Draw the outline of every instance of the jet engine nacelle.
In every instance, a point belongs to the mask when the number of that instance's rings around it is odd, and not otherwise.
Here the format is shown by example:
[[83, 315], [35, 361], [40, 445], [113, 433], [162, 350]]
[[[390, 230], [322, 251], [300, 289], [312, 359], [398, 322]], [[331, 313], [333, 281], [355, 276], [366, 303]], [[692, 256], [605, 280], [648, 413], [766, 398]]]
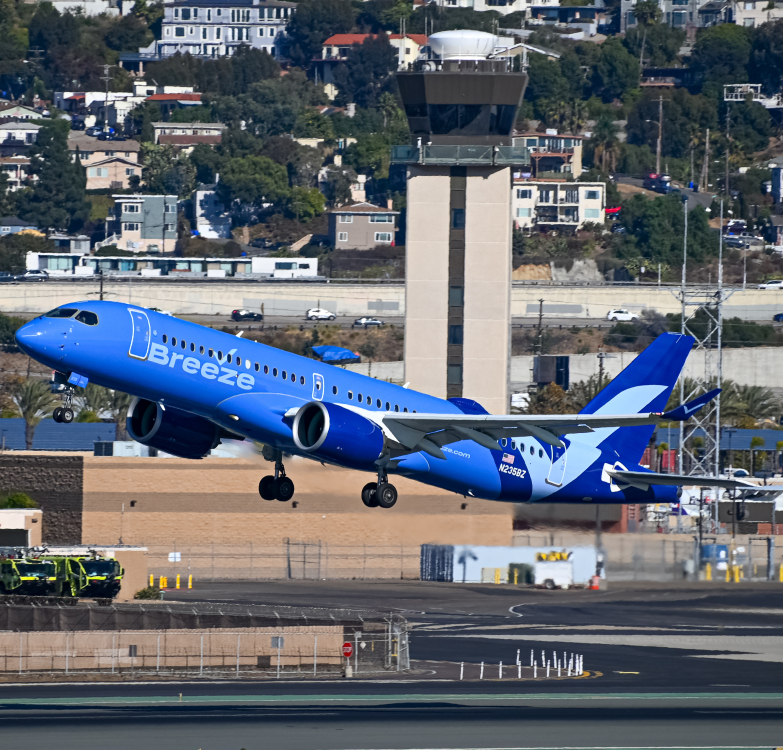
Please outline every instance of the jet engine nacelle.
[[295, 416], [293, 426], [293, 440], [300, 451], [358, 469], [368, 469], [382, 454], [385, 442], [384, 434], [376, 423], [350, 410], [335, 404], [313, 401], [300, 408]]
[[220, 428], [208, 420], [181, 410], [136, 397], [130, 405], [126, 423], [127, 430], [131, 438], [138, 442], [179, 457], [193, 459], [203, 458], [220, 443]]

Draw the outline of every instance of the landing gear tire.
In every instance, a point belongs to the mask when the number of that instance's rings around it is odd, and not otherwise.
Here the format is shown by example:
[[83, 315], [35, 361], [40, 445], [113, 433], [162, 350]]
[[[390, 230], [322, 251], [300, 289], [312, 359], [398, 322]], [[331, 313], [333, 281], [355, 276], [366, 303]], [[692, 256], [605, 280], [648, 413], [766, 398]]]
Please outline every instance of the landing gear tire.
[[64, 408], [60, 416], [60, 423], [71, 424], [74, 420], [74, 413], [72, 409], [68, 408]]
[[52, 417], [55, 422], [60, 423], [62, 422], [62, 414], [64, 410], [62, 407], [56, 407], [52, 413]]
[[361, 492], [361, 498], [364, 505], [369, 508], [379, 507], [379, 503], [376, 496], [377, 483], [371, 482], [364, 486]]
[[398, 494], [396, 489], [392, 484], [384, 483], [379, 485], [375, 493], [376, 501], [381, 508], [390, 508], [394, 506], [397, 501]]
[[295, 490], [294, 484], [290, 478], [284, 476], [276, 478], [273, 484], [276, 500], [283, 502], [287, 502], [293, 497]]
[[273, 475], [267, 475], [260, 480], [259, 485], [259, 494], [263, 500], [270, 501], [274, 500], [276, 496], [274, 487], [275, 479]]

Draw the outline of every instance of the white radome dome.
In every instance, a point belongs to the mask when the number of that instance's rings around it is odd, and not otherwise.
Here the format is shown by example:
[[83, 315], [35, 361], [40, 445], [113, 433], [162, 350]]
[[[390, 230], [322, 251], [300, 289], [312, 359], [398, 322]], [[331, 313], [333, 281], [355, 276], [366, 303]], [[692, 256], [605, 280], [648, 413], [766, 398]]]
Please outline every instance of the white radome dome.
[[438, 32], [429, 36], [429, 45], [432, 51], [442, 60], [484, 60], [492, 54], [498, 43], [498, 37], [489, 33], [473, 30], [454, 30]]

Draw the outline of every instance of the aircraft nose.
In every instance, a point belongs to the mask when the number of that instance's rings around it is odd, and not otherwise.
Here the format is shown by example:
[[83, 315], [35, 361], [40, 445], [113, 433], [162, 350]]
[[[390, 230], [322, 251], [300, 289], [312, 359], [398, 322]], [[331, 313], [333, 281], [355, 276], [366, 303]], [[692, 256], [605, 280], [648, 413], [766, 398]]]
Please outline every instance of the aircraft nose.
[[61, 342], [55, 339], [53, 332], [48, 330], [41, 320], [37, 319], [27, 323], [18, 329], [15, 335], [16, 343], [25, 354], [39, 361], [50, 360], [54, 358], [59, 359], [60, 352], [58, 347]]

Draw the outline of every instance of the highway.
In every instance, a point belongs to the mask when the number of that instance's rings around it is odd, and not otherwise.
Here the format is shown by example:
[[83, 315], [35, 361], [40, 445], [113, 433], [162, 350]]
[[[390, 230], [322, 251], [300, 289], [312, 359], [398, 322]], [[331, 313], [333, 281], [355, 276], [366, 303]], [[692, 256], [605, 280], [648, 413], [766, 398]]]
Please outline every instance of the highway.
[[[213, 678], [181, 681], [0, 685], [0, 717], [4, 747], [113, 748], [119, 750], [168, 748], [311, 750], [363, 749], [572, 748], [778, 747], [783, 736], [783, 619], [783, 586], [777, 583], [691, 584], [613, 583], [608, 591], [541, 591], [508, 586], [425, 583], [415, 581], [200, 582], [193, 591], [166, 591], [169, 600], [374, 609], [405, 614], [411, 626], [412, 673], [357, 678], [256, 680]], [[520, 681], [514, 664], [518, 649], [525, 666], [532, 650], [583, 653], [586, 675], [532, 679], [527, 667]], [[498, 663], [507, 664], [502, 680], [498, 679]], [[485, 680], [478, 680], [482, 660]]]

